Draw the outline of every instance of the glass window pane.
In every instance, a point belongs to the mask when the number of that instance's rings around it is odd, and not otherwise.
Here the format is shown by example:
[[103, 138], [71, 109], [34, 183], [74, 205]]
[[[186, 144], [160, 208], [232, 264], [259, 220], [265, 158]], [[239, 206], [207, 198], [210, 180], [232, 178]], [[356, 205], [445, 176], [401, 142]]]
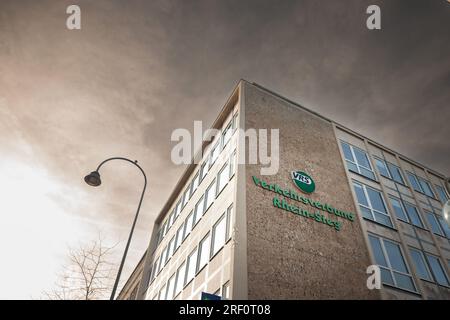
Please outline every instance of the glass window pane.
[[214, 180], [210, 185], [207, 190], [205, 197], [206, 197], [205, 202], [205, 206], [204, 211], [206, 211], [212, 204], [215, 199], [216, 193], [216, 181], [214, 178]]
[[175, 274], [171, 276], [168, 282], [167, 287], [166, 300], [172, 300], [173, 298], [174, 293], [175, 279]]
[[401, 184], [404, 184], [404, 181], [401, 172], [400, 168], [393, 164], [388, 162], [387, 164], [388, 166], [389, 171], [393, 180]]
[[423, 224], [419, 216], [419, 214], [416, 207], [406, 202], [404, 202], [405, 208], [408, 214], [411, 223], [415, 225], [423, 228]]
[[446, 222], [443, 218], [444, 217], [439, 216], [438, 219], [442, 228], [445, 233], [448, 239], [449, 237], [450, 239], [450, 228]]
[[160, 289], [158, 300], [165, 300], [166, 294], [166, 287], [165, 284], [161, 290]]
[[363, 168], [364, 167], [359, 167], [360, 171], [360, 175], [361, 174], [373, 180], [375, 180], [375, 176], [374, 174], [371, 170]]
[[392, 223], [390, 217], [384, 214], [379, 213], [375, 211], [373, 212], [375, 220], [375, 221], [382, 224], [392, 227]]
[[373, 236], [369, 235], [369, 239], [372, 249], [375, 259], [376, 263], [381, 266], [388, 267], [384, 254], [382, 249], [381, 244], [379, 239]]
[[435, 279], [437, 283], [447, 286], [449, 285], [447, 276], [446, 275], [438, 258], [435, 257], [430, 255], [427, 255], [427, 260], [428, 260]]
[[177, 272], [176, 277], [175, 296], [179, 294], [182, 290], [184, 285], [185, 274], [186, 266], [184, 262], [178, 269]]
[[345, 159], [351, 161], [351, 162], [355, 162], [355, 161], [352, 154], [350, 147], [347, 143], [343, 142], [341, 142], [341, 144], [343, 151]]
[[206, 160], [205, 158], [205, 162], [202, 164], [201, 171], [201, 179], [202, 181], [208, 172], [209, 168], [209, 158], [207, 158]]
[[201, 218], [203, 214], [204, 210], [204, 196], [202, 196], [198, 201], [195, 207], [194, 220], [193, 226], [195, 226], [197, 223]]
[[230, 139], [232, 135], [232, 123], [230, 120], [230, 122], [225, 129], [223, 133], [223, 146], [225, 146]]
[[409, 172], [407, 172], [408, 179], [410, 182], [413, 188], [414, 189], [419, 192], [423, 192], [417, 180], [416, 176]]
[[211, 152], [211, 156], [210, 167], [214, 164], [218, 157], [220, 153], [220, 141], [218, 141], [214, 147]]
[[231, 205], [227, 210], [227, 226], [226, 231], [227, 233], [226, 238], [227, 240], [231, 238], [232, 234], [232, 229], [233, 225], [232, 224], [232, 220], [233, 206]]
[[351, 171], [358, 173], [359, 173], [358, 169], [356, 165], [356, 164], [353, 163], [349, 161], [346, 161], [348, 169]]
[[396, 281], [397, 286], [400, 288], [406, 289], [411, 291], [415, 291], [415, 287], [413, 282], [411, 276], [404, 275], [396, 272], [394, 272], [394, 276]]
[[193, 179], [193, 181], [191, 185], [190, 197], [192, 197], [192, 196], [195, 192], [199, 184], [199, 173], [197, 173]]
[[188, 258], [187, 261], [187, 267], [185, 284], [186, 284], [194, 278], [196, 270], [197, 258], [197, 248], [195, 248], [191, 253]]
[[430, 225], [433, 232], [434, 233], [440, 235], [444, 235], [437, 220], [436, 216], [432, 213], [428, 211], [425, 211], [425, 212], [428, 222]]
[[429, 185], [428, 181], [425, 180], [419, 177], [418, 180], [421, 187], [424, 193], [428, 196], [434, 198], [434, 194], [432, 190], [430, 185]]
[[363, 217], [371, 220], [374, 220], [373, 214], [371, 210], [365, 207], [361, 206], [360, 207], [361, 212], [363, 216]]
[[210, 236], [209, 234], [205, 237], [204, 237], [199, 245], [199, 255], [198, 260], [197, 271], [201, 270], [207, 263], [209, 261], [210, 253]]
[[179, 248], [183, 240], [184, 222], [178, 229], [176, 235], [176, 239], [175, 250]]
[[220, 193], [227, 184], [229, 179], [229, 165], [227, 162], [222, 168], [218, 175], [218, 183], [217, 194]]
[[401, 272], [408, 273], [408, 271], [402, 255], [399, 246], [389, 241], [384, 241], [384, 244], [389, 261], [393, 270]]
[[366, 168], [371, 169], [371, 167], [369, 161], [365, 152], [357, 148], [353, 148], [354, 153], [356, 158], [356, 162], [359, 166], [363, 166]]
[[382, 176], [389, 178], [390, 178], [390, 175], [385, 163], [383, 160], [376, 158], [375, 157], [375, 162], [378, 169], [378, 170]]
[[366, 188], [370, 202], [372, 206], [372, 208], [383, 213], [387, 213], [382, 197], [380, 192], [370, 188]]
[[226, 238], [226, 217], [224, 214], [219, 220], [219, 221], [213, 228], [213, 241], [212, 246], [213, 244], [211, 256], [215, 254], [224, 246]]
[[427, 280], [431, 281], [432, 280], [422, 254], [422, 253], [414, 249], [410, 249], [412, 259], [413, 259], [417, 274], [418, 274], [421, 279]]
[[236, 152], [235, 150], [231, 156], [230, 162], [230, 166], [229, 175], [231, 178], [235, 172], [236, 162]]
[[449, 199], [446, 192], [445, 193], [445, 189], [443, 187], [439, 185], [435, 185], [440, 199], [442, 203], [445, 203]]
[[393, 280], [392, 275], [390, 271], [384, 268], [380, 268], [381, 273], [381, 277], [382, 283], [383, 283], [394, 286], [395, 285]]
[[408, 220], [405, 212], [402, 205], [398, 199], [394, 198], [390, 198], [391, 204], [398, 219], [408, 222]]
[[193, 225], [193, 219], [194, 215], [192, 210], [188, 216], [185, 221], [185, 225], [183, 233], [183, 240], [189, 235], [192, 229]]
[[359, 184], [353, 183], [355, 191], [358, 201], [358, 203], [367, 207], [369, 206], [362, 186]]

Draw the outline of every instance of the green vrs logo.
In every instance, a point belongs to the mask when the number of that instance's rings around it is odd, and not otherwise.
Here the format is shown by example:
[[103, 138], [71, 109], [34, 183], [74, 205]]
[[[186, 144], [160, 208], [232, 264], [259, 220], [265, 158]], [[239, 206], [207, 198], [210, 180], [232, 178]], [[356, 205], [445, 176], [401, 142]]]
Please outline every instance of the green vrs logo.
[[314, 192], [315, 188], [315, 184], [312, 178], [307, 174], [301, 171], [292, 171], [291, 175], [294, 182], [299, 189], [306, 193], [310, 193]]

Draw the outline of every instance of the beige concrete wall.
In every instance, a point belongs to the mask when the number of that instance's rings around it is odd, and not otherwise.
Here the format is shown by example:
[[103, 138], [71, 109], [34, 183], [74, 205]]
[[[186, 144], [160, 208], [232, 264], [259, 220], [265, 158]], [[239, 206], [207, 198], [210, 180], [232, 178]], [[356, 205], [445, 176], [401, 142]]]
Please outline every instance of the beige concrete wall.
[[[278, 174], [271, 176], [260, 176], [260, 165], [246, 165], [245, 171], [246, 187], [246, 200], [248, 292], [248, 299], [379, 299], [379, 292], [368, 290], [366, 286], [366, 269], [371, 263], [352, 196], [331, 123], [286, 102], [248, 83], [244, 83], [245, 87], [245, 128], [280, 128], [280, 168]], [[256, 186], [252, 180], [252, 176], [262, 177], [265, 181], [300, 192], [291, 181], [290, 174], [294, 170], [302, 170], [311, 175], [316, 182], [316, 191], [307, 197], [356, 214], [353, 222], [323, 212], [324, 215], [342, 222], [342, 227], [340, 231], [323, 224], [274, 207], [271, 202], [275, 194]], [[296, 202], [300, 208], [311, 209], [311, 208]]]

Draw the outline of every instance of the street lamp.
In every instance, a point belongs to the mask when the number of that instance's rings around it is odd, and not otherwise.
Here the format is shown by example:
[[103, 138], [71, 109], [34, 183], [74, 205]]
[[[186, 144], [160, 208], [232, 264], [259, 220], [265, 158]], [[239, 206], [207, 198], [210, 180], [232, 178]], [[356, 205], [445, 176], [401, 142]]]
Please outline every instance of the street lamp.
[[146, 188], [147, 183], [147, 179], [145, 173], [141, 167], [137, 164], [137, 160], [133, 161], [126, 158], [120, 157], [113, 157], [108, 159], [107, 159], [100, 163], [96, 170], [85, 176], [84, 180], [88, 185], [98, 187], [96, 186], [100, 186], [101, 182], [99, 171], [102, 165], [109, 161], [114, 160], [121, 160], [126, 161], [135, 165], [142, 173], [144, 177], [144, 185], [140, 199], [134, 219], [130, 233], [128, 239], [121, 262], [115, 281], [111, 295], [110, 300], [114, 300], [115, 295], [118, 285], [120, 277], [127, 254], [128, 250], [132, 237], [135, 226]]

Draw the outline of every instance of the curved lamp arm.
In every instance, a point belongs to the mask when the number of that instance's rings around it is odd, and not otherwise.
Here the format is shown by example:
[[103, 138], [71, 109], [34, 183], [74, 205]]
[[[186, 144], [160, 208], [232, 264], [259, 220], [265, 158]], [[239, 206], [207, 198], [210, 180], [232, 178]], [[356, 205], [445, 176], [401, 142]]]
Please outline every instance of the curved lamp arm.
[[[144, 184], [138, 206], [131, 229], [120, 265], [118, 271], [117, 275], [111, 295], [110, 300], [114, 300], [115, 295], [118, 285], [127, 254], [132, 237], [137, 220], [145, 192], [147, 184], [147, 178], [145, 173], [143, 169], [137, 164], [137, 160], [133, 161], [129, 159], [122, 157], [113, 157], [103, 161], [98, 165], [97, 169], [85, 178], [86, 182], [91, 185], [96, 186], [101, 184], [99, 172], [100, 168], [106, 163], [112, 160], [121, 160], [126, 161], [135, 165], [142, 173], [144, 177]], [[93, 177], [96, 183], [94, 184], [89, 183], [88, 178], [89, 176]]]

